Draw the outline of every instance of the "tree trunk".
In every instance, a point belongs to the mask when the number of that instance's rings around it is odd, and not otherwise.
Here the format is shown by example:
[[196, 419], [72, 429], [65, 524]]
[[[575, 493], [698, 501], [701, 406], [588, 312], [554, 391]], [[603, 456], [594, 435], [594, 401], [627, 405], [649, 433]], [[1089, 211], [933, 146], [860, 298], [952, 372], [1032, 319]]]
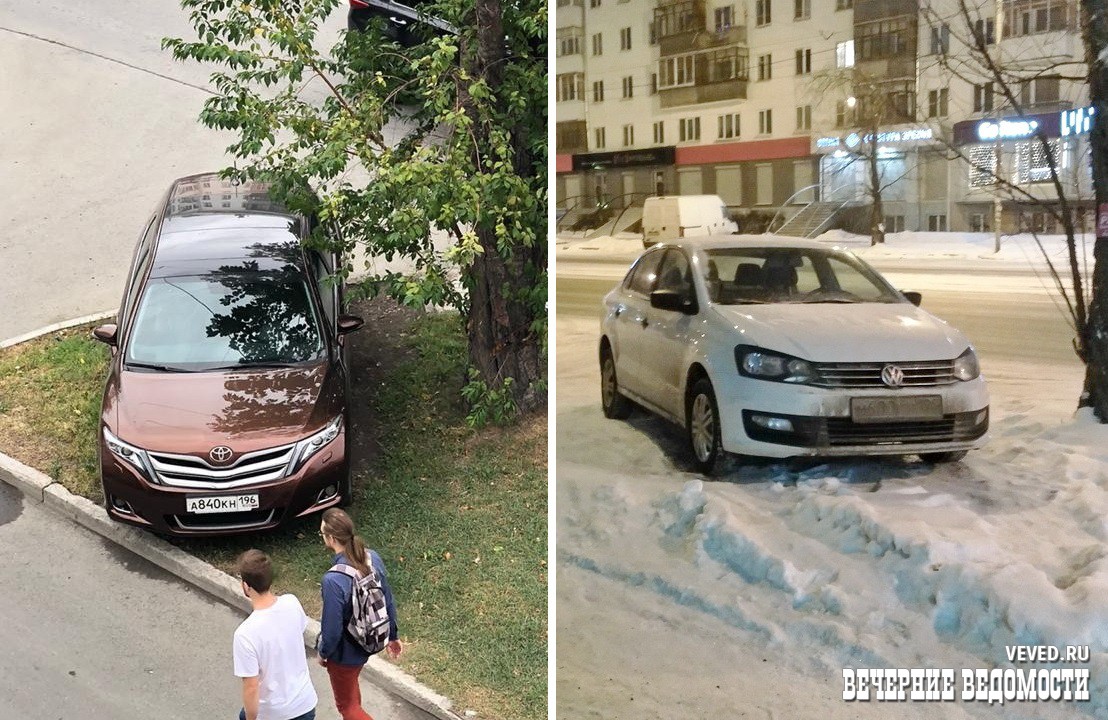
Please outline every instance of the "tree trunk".
[[[547, 394], [537, 381], [544, 379], [546, 369], [540, 340], [532, 328], [535, 318], [528, 302], [528, 295], [535, 286], [547, 264], [544, 227], [536, 234], [540, 239], [533, 248], [516, 247], [508, 258], [501, 255], [494, 229], [480, 223], [475, 230], [483, 251], [466, 271], [470, 296], [467, 330], [470, 360], [488, 387], [497, 387], [507, 378], [512, 378], [512, 391], [517, 407], [524, 412], [545, 406]], [[503, 81], [506, 56], [500, 0], [476, 0], [477, 48], [469, 57], [471, 76], [485, 80], [494, 97], [498, 97]], [[472, 102], [463, 95], [467, 113], [475, 120], [476, 154], [481, 160], [477, 167], [483, 167], [490, 161], [488, 133], [484, 122], [478, 120]], [[513, 140], [515, 147], [514, 169], [519, 176], [532, 172], [532, 160], [519, 136], [518, 127]]]
[[1088, 321], [1082, 330], [1087, 354], [1085, 387], [1078, 406], [1092, 407], [1097, 418], [1102, 422], [1108, 422], [1108, 236], [1101, 229], [1105, 219], [1099, 210], [1108, 204], [1108, 57], [1103, 57], [1108, 51], [1108, 10], [1102, 0], [1081, 0], [1082, 14], [1082, 30], [1089, 73], [1090, 100], [1095, 109], [1090, 137], [1097, 216], [1097, 235], [1094, 246], [1094, 263]]
[[870, 131], [871, 143], [866, 157], [869, 175], [869, 190], [872, 202], [870, 223], [871, 235], [871, 246], [885, 242], [884, 221], [884, 215], [880, 177], [877, 154], [877, 141], [878, 131], [876, 127]]

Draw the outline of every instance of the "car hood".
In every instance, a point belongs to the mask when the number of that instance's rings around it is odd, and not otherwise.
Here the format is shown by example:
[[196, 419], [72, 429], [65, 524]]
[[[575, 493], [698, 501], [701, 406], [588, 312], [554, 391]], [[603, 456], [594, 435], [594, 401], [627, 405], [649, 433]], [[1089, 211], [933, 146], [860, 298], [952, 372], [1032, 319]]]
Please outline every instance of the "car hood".
[[970, 345], [961, 332], [910, 303], [779, 303], [761, 305], [714, 306], [720, 316], [739, 331], [736, 344], [749, 344], [819, 362], [873, 362], [954, 359]]
[[106, 407], [112, 407], [115, 426], [110, 429], [123, 440], [149, 450], [171, 453], [205, 455], [213, 446], [226, 445], [237, 455], [298, 440], [320, 429], [342, 411], [342, 380], [324, 362], [310, 367], [214, 372], [180, 373], [121, 371], [106, 390]]

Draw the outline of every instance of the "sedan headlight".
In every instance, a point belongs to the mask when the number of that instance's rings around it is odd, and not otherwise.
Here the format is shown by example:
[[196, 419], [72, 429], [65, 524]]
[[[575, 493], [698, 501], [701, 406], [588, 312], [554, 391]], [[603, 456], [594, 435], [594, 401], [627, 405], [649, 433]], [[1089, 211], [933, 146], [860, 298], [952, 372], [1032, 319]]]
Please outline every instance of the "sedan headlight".
[[963, 381], [968, 381], [977, 378], [980, 374], [979, 365], [975, 354], [972, 348], [969, 348], [954, 361], [953, 371], [956, 378]]
[[289, 471], [290, 473], [295, 472], [311, 457], [332, 442], [341, 432], [343, 425], [343, 419], [341, 415], [331, 420], [324, 429], [313, 435], [298, 442], [293, 455], [293, 464]]
[[154, 480], [154, 475], [150, 470], [150, 466], [145, 451], [120, 440], [105, 427], [102, 430], [105, 443], [113, 455], [137, 470], [148, 480]]
[[738, 371], [744, 376], [767, 380], [799, 384], [808, 383], [816, 379], [816, 372], [812, 364], [805, 360], [791, 356], [751, 346], [736, 346], [735, 352]]

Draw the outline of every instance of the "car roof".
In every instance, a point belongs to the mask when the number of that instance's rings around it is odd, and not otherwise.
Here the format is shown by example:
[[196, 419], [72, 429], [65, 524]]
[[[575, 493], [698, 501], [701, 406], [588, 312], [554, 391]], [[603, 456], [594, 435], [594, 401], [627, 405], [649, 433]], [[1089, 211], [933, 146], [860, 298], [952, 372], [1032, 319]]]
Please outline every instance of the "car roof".
[[717, 249], [751, 247], [787, 248], [831, 250], [835, 247], [826, 243], [804, 238], [799, 238], [769, 234], [735, 234], [731, 235], [717, 235], [686, 238], [675, 241], [668, 241], [659, 245], [682, 247], [692, 251], [699, 249]]
[[234, 182], [219, 177], [218, 173], [206, 173], [177, 179], [169, 191], [150, 277], [163, 277], [201, 273], [250, 261], [257, 264], [258, 269], [275, 269], [291, 265], [302, 267], [304, 263], [299, 241], [304, 220], [269, 197], [269, 184], [256, 181]]

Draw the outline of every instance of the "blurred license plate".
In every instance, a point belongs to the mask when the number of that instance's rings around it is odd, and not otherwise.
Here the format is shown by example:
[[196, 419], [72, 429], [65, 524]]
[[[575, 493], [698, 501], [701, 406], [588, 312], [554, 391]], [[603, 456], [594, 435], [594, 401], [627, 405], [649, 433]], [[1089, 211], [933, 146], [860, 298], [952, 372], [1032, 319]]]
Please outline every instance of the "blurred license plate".
[[256, 493], [247, 495], [200, 497], [186, 497], [186, 512], [196, 514], [230, 512], [240, 512], [259, 509], [259, 497]]
[[865, 423], [930, 420], [941, 419], [943, 415], [942, 396], [928, 396], [857, 398], [851, 399], [851, 415], [854, 422]]

